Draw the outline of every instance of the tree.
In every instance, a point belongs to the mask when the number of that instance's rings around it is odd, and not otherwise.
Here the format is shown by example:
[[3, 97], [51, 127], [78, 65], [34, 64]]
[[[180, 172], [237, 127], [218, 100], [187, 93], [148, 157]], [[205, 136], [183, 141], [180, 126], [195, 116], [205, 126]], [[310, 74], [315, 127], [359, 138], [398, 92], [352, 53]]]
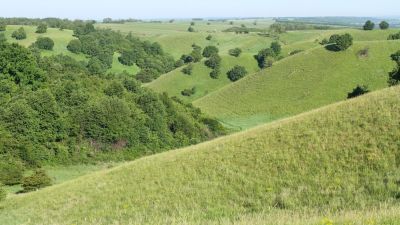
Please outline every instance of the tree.
[[397, 52], [391, 55], [391, 59], [397, 63], [397, 65], [393, 71], [389, 73], [389, 78], [388, 82], [389, 86], [392, 86], [400, 84], [400, 51], [397, 51]]
[[385, 21], [382, 21], [379, 25], [380, 29], [385, 30], [389, 28], [389, 23]]
[[191, 26], [188, 28], [188, 32], [195, 32], [194, 28]]
[[0, 183], [7, 185], [13, 185], [20, 184], [22, 180], [24, 171], [24, 167], [22, 163], [20, 161], [10, 158], [10, 159], [2, 161], [0, 161]]
[[191, 26], [195, 26], [195, 22], [191, 22], [190, 24]]
[[353, 91], [349, 93], [348, 94], [348, 99], [357, 97], [365, 94], [369, 92], [368, 87], [363, 85], [357, 85], [357, 87], [353, 89]]
[[35, 191], [37, 190], [51, 185], [52, 182], [50, 177], [47, 175], [46, 171], [42, 169], [37, 169], [39, 170], [34, 171], [34, 173], [30, 176], [23, 178], [22, 184], [23, 190], [23, 192], [28, 192]]
[[185, 96], [189, 97], [194, 94], [196, 93], [196, 88], [194, 87], [190, 89], [185, 89], [182, 91], [181, 92], [182, 95]]
[[186, 74], [187, 75], [191, 75], [193, 70], [193, 66], [194, 65], [190, 64], [189, 65], [182, 69], [182, 73]]
[[375, 26], [375, 25], [372, 21], [368, 20], [369, 21], [366, 21], [365, 25], [363, 27], [364, 30], [373, 30]]
[[274, 52], [276, 56], [280, 55], [281, 51], [281, 46], [278, 42], [274, 41], [276, 42], [272, 42], [270, 48], [271, 46], [271, 48]]
[[114, 81], [113, 81], [105, 88], [104, 93], [108, 96], [113, 97], [111, 96], [122, 97], [124, 93], [124, 87], [120, 82]]
[[54, 42], [51, 38], [47, 37], [38, 37], [35, 43], [34, 42], [34, 46], [38, 47], [39, 49], [48, 50], [52, 50], [54, 46]]
[[220, 67], [222, 59], [221, 58], [218, 54], [215, 54], [210, 57], [210, 58], [205, 61], [205, 65], [210, 68], [215, 69]]
[[203, 57], [202, 55], [202, 51], [201, 47], [197, 46], [194, 46], [193, 49], [192, 53], [190, 54], [191, 58], [192, 56], [193, 62], [199, 62], [201, 61]]
[[207, 58], [211, 57], [213, 55], [218, 54], [219, 50], [217, 47], [213, 46], [208, 46], [204, 48], [203, 53], [202, 55]]
[[245, 67], [237, 65], [227, 73], [229, 79], [234, 82], [240, 79], [241, 79], [247, 75], [247, 69], [246, 71]]
[[37, 33], [46, 33], [47, 31], [47, 25], [43, 23], [39, 25], [38, 26], [36, 32]]
[[102, 62], [96, 57], [92, 57], [89, 61], [87, 66], [88, 70], [91, 74], [99, 75], [104, 73], [106, 70], [106, 69]]
[[20, 28], [12, 33], [12, 38], [15, 38], [17, 40], [22, 40], [27, 38], [27, 37], [26, 33], [23, 27], [20, 27]]
[[271, 66], [273, 65], [267, 62], [271, 62], [271, 59], [273, 59], [276, 57], [275, 53], [271, 48], [267, 48], [260, 51], [259, 52], [255, 57], [257, 61], [260, 68], [263, 69]]
[[0, 32], [6, 31], [7, 24], [4, 22], [0, 22]]
[[233, 48], [235, 49], [230, 49], [229, 52], [230, 55], [235, 57], [239, 57], [241, 55], [242, 51], [240, 48]]
[[210, 77], [214, 79], [218, 79], [219, 76], [221, 72], [219, 67], [218, 67], [214, 69], [210, 72]]
[[331, 44], [326, 47], [328, 50], [335, 51], [343, 51], [349, 48], [353, 43], [353, 37], [349, 34], [347, 33], [343, 35], [338, 35], [336, 34], [331, 36], [329, 42]]
[[73, 53], [77, 53], [76, 54], [80, 53], [82, 49], [82, 45], [80, 40], [78, 39], [73, 39], [75, 40], [71, 40], [67, 46], [67, 49]]
[[212, 35], [208, 35], [206, 38], [206, 40], [210, 41], [212, 39]]

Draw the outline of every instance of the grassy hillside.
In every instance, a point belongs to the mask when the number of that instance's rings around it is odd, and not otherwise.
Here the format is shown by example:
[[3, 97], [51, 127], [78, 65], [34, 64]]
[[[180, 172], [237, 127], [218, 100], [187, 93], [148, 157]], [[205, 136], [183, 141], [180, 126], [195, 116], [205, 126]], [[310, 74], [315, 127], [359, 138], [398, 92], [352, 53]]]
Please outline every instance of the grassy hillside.
[[[376, 90], [387, 86], [388, 72], [392, 70], [394, 65], [389, 56], [400, 49], [400, 41], [373, 41], [369, 42], [356, 42], [349, 50], [342, 52], [330, 52], [320, 46], [280, 61], [272, 67], [247, 77], [208, 95], [193, 103], [207, 113], [218, 118], [226, 124], [238, 129], [249, 127], [266, 122], [293, 115], [339, 101], [347, 98], [347, 94], [358, 84], [368, 85], [371, 90]], [[368, 56], [359, 56], [358, 51], [368, 48]]]
[[400, 224], [400, 209], [398, 205], [400, 170], [399, 136], [400, 110], [400, 86], [374, 93], [250, 130], [188, 148], [144, 158], [110, 170], [96, 173], [33, 193], [11, 197], [1, 204], [0, 224], [184, 224], [291, 224]]
[[[236, 65], [241, 65], [245, 67], [249, 73], [253, 73], [259, 70], [256, 60], [254, 60], [253, 56], [249, 54], [243, 54], [238, 58], [230, 56], [223, 56], [222, 58], [221, 73], [218, 79], [212, 79], [209, 75], [212, 70], [205, 65], [204, 66], [204, 61], [196, 64], [194, 64], [194, 68], [191, 75], [187, 75], [181, 72], [182, 68], [179, 68], [167, 74], [163, 75], [158, 79], [146, 86], [160, 93], [167, 92], [171, 96], [176, 96], [187, 101], [192, 101], [202, 97], [232, 82], [227, 77], [226, 73]], [[182, 96], [181, 91], [185, 89], [189, 89], [196, 86], [196, 93], [189, 97]]]

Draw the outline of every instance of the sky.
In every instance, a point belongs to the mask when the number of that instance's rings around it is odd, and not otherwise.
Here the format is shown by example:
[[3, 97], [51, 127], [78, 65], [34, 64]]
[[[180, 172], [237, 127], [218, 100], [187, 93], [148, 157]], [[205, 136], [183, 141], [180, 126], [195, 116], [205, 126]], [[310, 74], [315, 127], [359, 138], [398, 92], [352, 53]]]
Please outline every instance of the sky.
[[211, 18], [234, 17], [300, 17], [323, 16], [354, 16], [385, 17], [400, 16], [400, 0], [299, 0], [194, 0], [92, 0], [13, 0], [2, 2], [0, 17], [21, 17], [38, 18], [51, 17], [75, 19], [94, 19], [98, 20], [103, 18], [110, 17], [114, 19], [127, 18], [147, 19], [188, 18]]

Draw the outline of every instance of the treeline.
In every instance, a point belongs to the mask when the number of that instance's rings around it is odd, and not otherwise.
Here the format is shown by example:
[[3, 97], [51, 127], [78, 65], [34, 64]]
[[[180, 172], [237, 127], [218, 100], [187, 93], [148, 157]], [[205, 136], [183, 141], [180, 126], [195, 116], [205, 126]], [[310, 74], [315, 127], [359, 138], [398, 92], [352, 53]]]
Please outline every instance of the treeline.
[[275, 23], [270, 26], [270, 30], [278, 33], [282, 33], [287, 31], [304, 30], [324, 30], [335, 29], [334, 27], [326, 25], [318, 25], [305, 23], [299, 22], [289, 21], [285, 21], [277, 20]]
[[28, 18], [0, 18], [0, 23], [1, 23], [9, 25], [23, 25], [38, 26], [42, 24], [47, 24], [50, 28], [68, 29], [72, 30], [76, 28], [74, 27], [80, 26], [83, 24], [89, 23], [93, 24], [96, 22], [93, 20], [84, 21], [82, 20], [71, 20], [67, 19], [51, 18], [36, 19]]
[[85, 62], [79, 62], [70, 57], [61, 55], [49, 57], [42, 57], [34, 51], [18, 45], [1, 42], [0, 47], [0, 164], [7, 165], [34, 165], [82, 162], [87, 162], [104, 159], [130, 159], [141, 155], [153, 153], [201, 142], [222, 134], [224, 130], [218, 122], [203, 115], [199, 109], [163, 94], [157, 94], [148, 89], [141, 87], [141, 83], [126, 74], [93, 74]]
[[108, 18], [104, 18], [103, 21], [103, 23], [109, 23], [118, 24], [122, 24], [130, 22], [142, 22], [142, 20], [134, 19], [131, 18], [127, 19], [116, 19]]

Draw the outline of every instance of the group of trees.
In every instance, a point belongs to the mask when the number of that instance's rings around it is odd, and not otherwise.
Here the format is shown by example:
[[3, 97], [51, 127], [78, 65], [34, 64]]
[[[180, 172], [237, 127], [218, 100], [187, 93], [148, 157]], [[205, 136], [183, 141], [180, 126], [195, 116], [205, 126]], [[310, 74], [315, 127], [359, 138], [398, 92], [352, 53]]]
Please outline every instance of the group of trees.
[[[363, 27], [364, 30], [373, 30], [375, 27], [375, 23], [374, 23], [370, 20], [366, 21], [366, 22]], [[383, 21], [379, 24], [379, 28], [383, 30], [388, 29], [389, 27], [389, 23], [385, 21]]]
[[89, 22], [90, 23], [95, 23], [95, 21], [72, 20], [55, 18], [34, 19], [28, 18], [0, 18], [0, 24], [17, 25], [38, 26], [45, 24], [47, 26], [51, 28], [59, 28], [60, 30], [67, 29], [74, 30], [75, 28], [76, 27]]
[[349, 48], [353, 43], [353, 37], [349, 34], [347, 33], [342, 35], [336, 34], [332, 35], [329, 39], [328, 41], [325, 39], [320, 43], [324, 45], [327, 44], [329, 44], [325, 47], [329, 50], [334, 51], [343, 51]]
[[[9, 175], [8, 183], [22, 182], [18, 173], [25, 167], [37, 166], [49, 163], [55, 164], [60, 163], [85, 162], [103, 159], [127, 159], [150, 153], [197, 143], [218, 136], [224, 130], [215, 130], [215, 126], [210, 126], [214, 121], [204, 116], [199, 110], [176, 99], [172, 99], [165, 95], [157, 94], [148, 89], [142, 88], [140, 82], [124, 74], [92, 74], [86, 63], [77, 61], [70, 57], [61, 55], [41, 58], [29, 49], [18, 45], [1, 42], [0, 47], [0, 170], [4, 164], [13, 166], [5, 171], [16, 171], [16, 174], [5, 173]], [[26, 187], [37, 187], [48, 183], [37, 184], [36, 178], [25, 179]], [[161, 51], [156, 48], [151, 51]], [[11, 165], [10, 160], [16, 162]]]
[[263, 49], [256, 55], [254, 56], [257, 61], [259, 66], [261, 69], [269, 67], [271, 67], [274, 61], [280, 56], [281, 52], [281, 44], [280, 46], [279, 42], [272, 42], [269, 48]]
[[233, 82], [234, 82], [241, 79], [246, 76], [248, 72], [247, 71], [243, 66], [236, 65], [236, 66], [229, 71], [228, 72], [227, 74], [229, 79]]
[[391, 34], [389, 35], [388, 40], [399, 40], [400, 38], [400, 32], [397, 33], [393, 34]]
[[391, 59], [396, 62], [397, 66], [396, 67], [393, 71], [389, 73], [389, 78], [388, 82], [390, 86], [392, 86], [400, 84], [400, 51], [397, 51], [397, 52], [391, 55]]
[[12, 38], [15, 38], [17, 40], [22, 40], [27, 38], [27, 35], [23, 27], [18, 28], [20, 29], [15, 30], [12, 34]]
[[205, 60], [205, 65], [213, 70], [210, 73], [210, 77], [214, 79], [217, 79], [219, 76], [221, 72], [221, 65], [222, 59], [219, 55], [219, 50], [217, 47], [213, 46], [209, 46], [205, 47], [203, 52], [203, 56], [207, 58], [206, 62]]

